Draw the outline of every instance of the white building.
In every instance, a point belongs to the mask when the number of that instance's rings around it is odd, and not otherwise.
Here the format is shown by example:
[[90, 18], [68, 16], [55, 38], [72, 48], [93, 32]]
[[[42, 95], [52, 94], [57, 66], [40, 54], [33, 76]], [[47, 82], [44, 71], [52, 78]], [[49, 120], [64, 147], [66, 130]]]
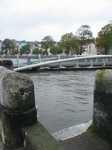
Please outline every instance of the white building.
[[94, 43], [91, 43], [85, 46], [85, 51], [81, 54], [84, 55], [97, 55], [97, 50]]

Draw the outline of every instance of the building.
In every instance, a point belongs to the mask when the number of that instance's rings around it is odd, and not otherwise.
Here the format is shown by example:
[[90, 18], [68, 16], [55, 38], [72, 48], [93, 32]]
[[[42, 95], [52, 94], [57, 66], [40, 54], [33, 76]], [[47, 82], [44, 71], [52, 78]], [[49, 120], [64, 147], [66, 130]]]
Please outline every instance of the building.
[[97, 51], [96, 47], [94, 43], [91, 43], [86, 45], [82, 48], [84, 48], [84, 53], [83, 51], [82, 55], [97, 55]]

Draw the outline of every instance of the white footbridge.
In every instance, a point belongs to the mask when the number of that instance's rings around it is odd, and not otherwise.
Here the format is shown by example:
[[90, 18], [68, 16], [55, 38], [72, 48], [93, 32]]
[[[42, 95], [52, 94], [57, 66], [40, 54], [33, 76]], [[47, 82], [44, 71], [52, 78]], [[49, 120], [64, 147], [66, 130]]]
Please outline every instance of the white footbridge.
[[86, 68], [90, 69], [107, 68], [112, 68], [112, 55], [95, 55], [91, 56], [79, 56], [77, 57], [75, 56], [71, 58], [66, 58], [60, 59], [60, 58], [53, 60], [50, 59], [50, 60], [47, 59], [46, 61], [38, 62], [40, 61], [34, 62], [31, 64], [16, 68], [13, 69], [16, 71], [22, 71], [31, 70], [36, 68], [38, 69], [42, 69], [49, 68], [47, 69], [54, 68], [60, 68], [58, 69], [65, 68], [82, 69], [86, 69]]

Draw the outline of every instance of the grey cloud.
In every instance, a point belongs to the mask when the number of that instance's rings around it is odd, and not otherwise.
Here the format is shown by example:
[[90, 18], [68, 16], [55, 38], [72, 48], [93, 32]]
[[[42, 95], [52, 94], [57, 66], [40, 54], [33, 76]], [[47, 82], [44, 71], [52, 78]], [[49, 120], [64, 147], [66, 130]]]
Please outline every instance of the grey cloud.
[[[39, 27], [44, 25], [49, 26], [47, 25], [57, 26], [55, 25], [62, 26], [65, 30], [65, 31], [69, 29], [70, 32], [71, 28], [71, 27], [83, 24], [88, 24], [97, 26], [97, 23], [102, 22], [106, 20], [111, 20], [112, 12], [112, 8], [111, 10], [112, 5], [106, 7], [106, 11], [105, 9], [101, 9], [101, 11], [91, 13], [87, 12], [89, 13], [82, 12], [78, 13], [74, 11], [74, 13], [69, 12], [69, 10], [68, 9], [68, 13], [64, 13], [63, 10], [60, 13], [55, 11], [47, 10], [47, 9], [43, 11], [43, 10], [39, 12], [37, 11], [29, 13], [19, 12], [16, 10], [16, 0], [3, 0], [1, 1], [0, 2], [0, 21], [1, 19], [0, 28], [0, 32], [2, 37], [9, 37], [11, 36], [17, 38], [21, 38], [23, 34], [24, 39], [25, 37], [25, 33], [29, 31], [28, 30], [32, 31], [31, 30]], [[41, 36], [34, 33], [33, 32], [29, 38], [40, 37]], [[39, 35], [41, 31], [40, 30]], [[13, 1], [13, 6], [12, 4]], [[15, 5], [15, 8], [12, 7], [14, 7]], [[9, 2], [9, 6], [8, 4]]]

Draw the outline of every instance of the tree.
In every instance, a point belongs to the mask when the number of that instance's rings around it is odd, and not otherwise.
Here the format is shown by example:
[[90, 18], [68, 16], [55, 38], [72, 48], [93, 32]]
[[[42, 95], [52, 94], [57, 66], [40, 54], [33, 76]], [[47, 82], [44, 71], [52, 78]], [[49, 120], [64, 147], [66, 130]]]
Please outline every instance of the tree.
[[58, 43], [56, 44], [58, 45], [53, 46], [50, 50], [51, 53], [55, 55], [60, 54], [63, 52], [61, 47], [60, 47]]
[[11, 54], [15, 54], [17, 51], [16, 41], [14, 40], [9, 39], [5, 39], [2, 43], [2, 51], [3, 53], [8, 54], [8, 53]]
[[89, 25], [83, 25], [77, 30], [77, 34], [80, 40], [84, 40], [84, 42], [88, 42], [92, 40], [93, 39], [93, 35]]
[[103, 49], [104, 50], [100, 53], [107, 54], [111, 53], [112, 55], [112, 24], [111, 23], [106, 25], [105, 25], [98, 34], [97, 38], [96, 39], [96, 45], [99, 49]]
[[42, 53], [42, 51], [38, 48], [34, 48], [32, 52], [32, 53], [37, 55]]
[[20, 49], [20, 53], [23, 54], [28, 54], [30, 52], [31, 46], [28, 42], [27, 44], [23, 45]]
[[62, 36], [60, 42], [60, 47], [63, 49], [66, 54], [70, 54], [68, 53], [74, 54], [78, 54], [79, 52], [79, 40], [72, 34], [74, 33], [67, 33], [63, 35]]
[[80, 41], [80, 54], [84, 51], [83, 46], [88, 44], [92, 42], [94, 42], [94, 40], [92, 32], [89, 25], [83, 25], [76, 31], [78, 32], [76, 32], [78, 37]]
[[44, 49], [46, 54], [47, 54], [48, 47], [50, 49], [54, 46], [55, 42], [51, 36], [46, 36], [42, 39], [41, 44], [41, 48], [43, 48]]

